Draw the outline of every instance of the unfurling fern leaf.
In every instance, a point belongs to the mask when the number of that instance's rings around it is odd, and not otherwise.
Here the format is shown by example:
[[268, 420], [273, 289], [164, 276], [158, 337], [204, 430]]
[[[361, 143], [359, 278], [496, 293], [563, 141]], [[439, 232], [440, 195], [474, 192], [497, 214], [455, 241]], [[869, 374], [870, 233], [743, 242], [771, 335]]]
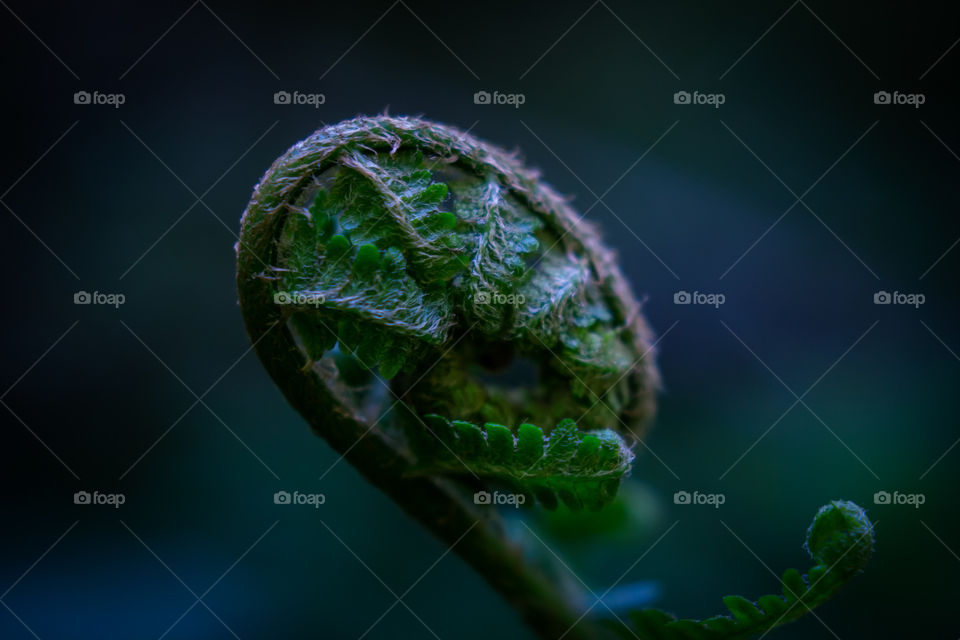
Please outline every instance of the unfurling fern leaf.
[[[289, 402], [343, 458], [459, 554], [525, 616], [542, 637], [588, 640], [600, 629], [579, 610], [580, 597], [556, 580], [557, 568], [536, 564], [509, 537], [496, 509], [475, 504], [469, 495], [489, 483], [508, 483], [549, 507], [600, 508], [611, 500], [633, 460], [632, 448], [650, 419], [659, 382], [651, 331], [610, 250], [567, 202], [512, 155], [455, 129], [417, 118], [356, 118], [320, 130], [279, 157], [260, 181], [243, 216], [237, 257], [240, 306], [254, 350]], [[636, 629], [647, 638], [737, 638], [773, 626], [772, 618], [793, 619], [798, 609], [819, 604], [852, 572], [843, 568], [848, 558], [867, 559], [845, 537], [854, 507], [837, 504], [819, 515], [810, 535], [810, 548], [818, 562], [806, 580], [788, 571], [788, 598], [764, 597], [757, 606], [742, 599], [726, 599], [734, 617], [680, 622], [659, 611], [637, 614]], [[536, 377], [532, 384], [511, 376], [510, 364], [527, 364]]]
[[[320, 376], [340, 410], [407, 442], [417, 457], [411, 467], [456, 475], [467, 467], [476, 476], [510, 480], [551, 508], [561, 499], [572, 508], [601, 506], [611, 499], [633, 456], [628, 449], [650, 417], [657, 380], [649, 330], [609, 251], [559, 196], [509, 155], [453, 129], [411, 118], [362, 118], [323, 129], [278, 160], [259, 186], [244, 218], [239, 254], [242, 307], [260, 323], [250, 334], [261, 336], [267, 323], [282, 324], [301, 353], [300, 374]], [[546, 436], [537, 429], [537, 442], [551, 442], [541, 461], [492, 465], [487, 450], [470, 450], [462, 433], [450, 442], [460, 445], [455, 459], [421, 421], [430, 413], [460, 421], [506, 425], [512, 439], [527, 440], [525, 418], [545, 426]], [[535, 364], [537, 384], [493, 383], [491, 371], [520, 359]], [[568, 441], [587, 453], [566, 460], [550, 447]], [[571, 417], [596, 435], [584, 435], [560, 422]], [[264, 307], [263, 296], [280, 304]]]
[[526, 423], [519, 426], [515, 435], [504, 425], [487, 423], [482, 428], [470, 422], [455, 420], [451, 422], [441, 416], [430, 414], [423, 419], [430, 436], [421, 438], [415, 445], [423, 448], [427, 462], [417, 473], [468, 473], [499, 479], [514, 485], [521, 491], [535, 495], [540, 502], [550, 508], [556, 507], [559, 499], [571, 509], [589, 508], [598, 509], [615, 496], [621, 477], [629, 470], [633, 455], [616, 433], [608, 430], [581, 433], [573, 420], [563, 420], [547, 437], [538, 426]]
[[652, 609], [630, 613], [633, 629], [617, 623], [614, 627], [625, 637], [646, 640], [743, 640], [799, 618], [828, 600], [852, 577], [862, 571], [873, 551], [874, 543], [873, 526], [862, 508], [849, 501], [833, 501], [819, 510], [808, 530], [805, 546], [816, 563], [805, 576], [793, 568], [782, 574], [782, 594], [761, 596], [756, 602], [734, 595], [724, 597], [723, 601], [730, 613], [703, 620], [679, 619], [660, 610]]

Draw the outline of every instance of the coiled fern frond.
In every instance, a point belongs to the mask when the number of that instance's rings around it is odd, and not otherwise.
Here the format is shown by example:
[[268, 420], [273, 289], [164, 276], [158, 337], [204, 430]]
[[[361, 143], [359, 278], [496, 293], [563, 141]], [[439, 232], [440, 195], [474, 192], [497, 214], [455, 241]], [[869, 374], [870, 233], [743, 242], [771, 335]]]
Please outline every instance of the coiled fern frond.
[[798, 619], [828, 600], [851, 578], [862, 571], [873, 551], [874, 541], [873, 527], [862, 508], [849, 501], [833, 501], [820, 509], [808, 530], [805, 546], [816, 563], [805, 576], [793, 568], [782, 573], [782, 594], [761, 596], [756, 602], [734, 595], [724, 597], [723, 601], [730, 613], [701, 620], [679, 619], [660, 610], [652, 609], [630, 613], [632, 628], [619, 624], [612, 626], [624, 637], [645, 640], [743, 640]]
[[[339, 409], [404, 441], [420, 469], [510, 480], [519, 490], [537, 495], [548, 508], [562, 500], [571, 507], [600, 507], [614, 496], [619, 478], [629, 470], [632, 456], [628, 449], [650, 417], [657, 380], [649, 329], [611, 254], [568, 204], [509, 154], [450, 128], [416, 119], [382, 117], [355, 119], [321, 130], [283, 155], [263, 178], [244, 217], [239, 256], [242, 305], [249, 320], [252, 306], [289, 331], [302, 353], [302, 370], [321, 376]], [[493, 463], [481, 438], [442, 426], [433, 434], [423, 420], [429, 414], [450, 416], [453, 420], [504, 425], [523, 445], [525, 422], [541, 424], [553, 446], [521, 468], [522, 454], [508, 463]], [[500, 372], [519, 362], [531, 368], [533, 380], [518, 380]], [[558, 444], [576, 442], [589, 454], [566, 461]], [[600, 455], [600, 443], [616, 455], [615, 465]], [[584, 433], [568, 426], [574, 422], [585, 426]]]
[[[547, 507], [600, 508], [612, 500], [633, 459], [632, 449], [652, 415], [659, 382], [651, 332], [612, 254], [569, 204], [510, 154], [455, 129], [418, 118], [361, 117], [321, 129], [277, 159], [258, 184], [243, 217], [237, 256], [240, 307], [256, 354], [288, 401], [341, 456], [457, 552], [522, 613], [542, 637], [587, 640], [601, 630], [582, 610], [580, 597], [558, 583], [558, 567], [535, 564], [508, 536], [494, 506], [476, 504], [470, 494], [491, 483], [506, 483]], [[785, 574], [785, 595], [762, 597], [756, 605], [734, 596], [725, 600], [733, 615], [701, 621], [677, 620], [662, 612], [641, 612], [632, 617], [636, 629], [619, 629], [644, 638], [742, 638], [788, 621], [824, 601], [865, 562], [870, 550], [849, 540], [856, 523], [869, 530], [869, 523], [853, 504], [834, 503], [819, 514], [807, 541], [817, 563], [805, 580], [794, 572]]]

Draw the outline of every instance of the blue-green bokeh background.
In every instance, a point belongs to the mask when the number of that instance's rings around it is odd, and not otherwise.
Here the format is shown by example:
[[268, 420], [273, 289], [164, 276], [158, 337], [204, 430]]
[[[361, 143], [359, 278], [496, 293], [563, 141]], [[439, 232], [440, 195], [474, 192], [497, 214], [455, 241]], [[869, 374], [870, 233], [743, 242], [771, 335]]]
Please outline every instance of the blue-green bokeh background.
[[[50, 5], [13, 1], [1, 11], [6, 118], [0, 222], [6, 280], [3, 321], [3, 444], [0, 450], [4, 515], [0, 544], [0, 638], [230, 638], [334, 638], [358, 638], [395, 600], [382, 582], [401, 595], [445, 550], [311, 433], [250, 353], [236, 303], [233, 247], [239, 219], [256, 181], [277, 155], [318, 127], [361, 113], [422, 114], [521, 152], [595, 223], [615, 249], [661, 340], [659, 359], [666, 385], [658, 417], [630, 479], [655, 499], [656, 520], [629, 539], [556, 543], [591, 587], [603, 588], [679, 521], [626, 577], [659, 583], [662, 606], [685, 616], [713, 616], [728, 592], [755, 597], [779, 588], [766, 568], [807, 567], [802, 534], [817, 507], [834, 497], [856, 500], [877, 520], [877, 552], [869, 570], [817, 615], [778, 632], [777, 638], [909, 637], [919, 623], [931, 639], [957, 636], [949, 614], [958, 598], [957, 448], [956, 399], [960, 368], [956, 291], [960, 159], [955, 86], [960, 50], [945, 53], [960, 35], [957, 17], [936, 3], [673, 3], [668, 7], [623, 2], [439, 5], [405, 3], [221, 3]], [[403, 600], [441, 638], [532, 637], [515, 612], [455, 555], [447, 555]], [[433, 637], [407, 609], [396, 605], [366, 637]], [[272, 494], [281, 489], [324, 493], [328, 501], [318, 510], [273, 505]], [[128, 502], [118, 510], [73, 505], [76, 490], [123, 492]], [[725, 493], [720, 510], [674, 505], [675, 490]], [[73, 104], [75, 90], [124, 93], [120, 109]], [[72, 304], [77, 290], [124, 293], [120, 309]], [[724, 293], [720, 309], [672, 304], [677, 290]], [[873, 305], [877, 290], [924, 293], [922, 308]], [[872, 504], [879, 490], [925, 494], [920, 509]], [[724, 93], [722, 108], [673, 104], [678, 90]], [[277, 90], [324, 93], [322, 107], [274, 105]], [[878, 90], [925, 94], [922, 108], [873, 104]], [[525, 94], [521, 108], [473, 103], [478, 90]], [[825, 177], [733, 267], [729, 267], [830, 167]], [[719, 479], [796, 400], [820, 380], [728, 474]]]

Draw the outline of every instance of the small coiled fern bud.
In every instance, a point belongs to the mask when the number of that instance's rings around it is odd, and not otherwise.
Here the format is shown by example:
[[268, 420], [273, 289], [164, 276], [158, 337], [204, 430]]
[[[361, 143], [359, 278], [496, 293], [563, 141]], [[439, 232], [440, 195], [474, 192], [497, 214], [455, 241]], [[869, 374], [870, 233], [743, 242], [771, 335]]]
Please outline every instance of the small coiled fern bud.
[[839, 578], [846, 579], [862, 571], [872, 554], [874, 546], [874, 537], [873, 526], [863, 509], [851, 501], [836, 500], [820, 508], [808, 530], [805, 547], [815, 561], [824, 566]]

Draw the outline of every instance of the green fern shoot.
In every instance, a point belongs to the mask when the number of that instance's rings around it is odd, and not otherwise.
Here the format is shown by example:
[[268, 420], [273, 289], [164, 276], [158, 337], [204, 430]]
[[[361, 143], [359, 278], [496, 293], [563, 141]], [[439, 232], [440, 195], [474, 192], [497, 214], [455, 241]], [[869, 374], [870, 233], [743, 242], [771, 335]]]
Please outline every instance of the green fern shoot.
[[[554, 569], [532, 564], [506, 535], [495, 505], [477, 504], [471, 494], [490, 486], [507, 486], [541, 508], [601, 509], [612, 501], [634, 461], [634, 449], [651, 419], [659, 383], [652, 332], [614, 256], [583, 217], [514, 155], [453, 128], [413, 117], [358, 117], [319, 130], [278, 157], [257, 186], [242, 220], [237, 252], [239, 299], [246, 327], [259, 358], [288, 401], [335, 450], [461, 556], [522, 612], [528, 623], [543, 637], [589, 638], [604, 632], [601, 624], [583, 614], [552, 577]], [[787, 572], [784, 596], [764, 596], [755, 604], [733, 597], [724, 600], [733, 615], [701, 621], [678, 620], [659, 612], [637, 612], [628, 633], [643, 638], [738, 638], [765, 631], [822, 603], [854, 572], [843, 557], [830, 564], [839, 548], [862, 564], [868, 555], [848, 539], [855, 526], [870, 532], [869, 520], [853, 504], [832, 502], [818, 515], [807, 542], [818, 564], [804, 577]]]

